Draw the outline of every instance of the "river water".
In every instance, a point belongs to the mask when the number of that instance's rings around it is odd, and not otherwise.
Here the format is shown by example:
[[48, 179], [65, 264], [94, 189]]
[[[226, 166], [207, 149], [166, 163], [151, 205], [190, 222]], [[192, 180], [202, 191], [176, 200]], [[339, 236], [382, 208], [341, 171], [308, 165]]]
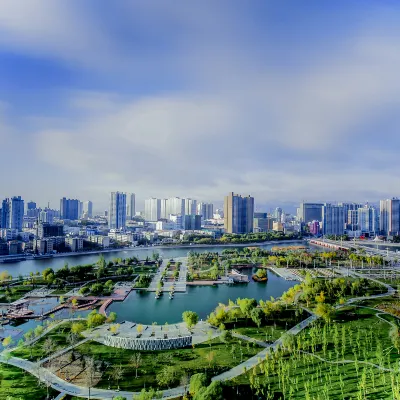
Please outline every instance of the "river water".
[[[71, 266], [95, 263], [99, 258], [99, 254], [91, 254], [89, 255], [81, 255], [60, 257], [56, 257], [49, 259], [33, 260], [28, 260], [15, 263], [0, 263], [0, 271], [7, 270], [14, 278], [20, 274], [27, 275], [31, 272], [40, 272], [49, 267], [55, 270], [62, 268], [66, 262]], [[173, 248], [163, 247], [137, 248], [113, 252], [103, 253], [104, 257], [107, 261], [116, 258], [125, 258], [135, 256], [144, 260], [147, 256], [151, 257], [154, 252], [158, 252], [163, 259], [167, 259], [187, 256], [188, 251], [192, 250], [200, 253], [207, 252], [221, 252], [227, 248], [235, 248], [232, 246], [212, 246], [198, 247], [195, 246], [191, 247], [177, 247]], [[267, 243], [259, 247], [263, 249], [269, 249], [275, 246], [306, 245], [302, 240], [297, 242], [287, 242]]]

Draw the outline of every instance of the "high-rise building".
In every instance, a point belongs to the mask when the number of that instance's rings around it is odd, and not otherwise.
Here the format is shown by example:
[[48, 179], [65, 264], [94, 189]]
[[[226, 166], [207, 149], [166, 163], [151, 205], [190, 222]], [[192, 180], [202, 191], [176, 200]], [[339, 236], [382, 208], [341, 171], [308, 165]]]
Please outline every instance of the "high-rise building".
[[169, 199], [160, 199], [160, 218], [163, 219], [168, 219], [169, 217], [169, 215], [167, 213], [167, 200]]
[[109, 221], [109, 229], [124, 229], [126, 225], [126, 194], [121, 192], [112, 192], [110, 196], [110, 203], [108, 219]]
[[201, 217], [202, 216], [193, 214], [191, 215], [185, 215], [184, 218], [184, 229], [187, 230], [200, 230], [201, 228]]
[[381, 234], [386, 235], [398, 235], [400, 232], [400, 200], [396, 198], [384, 200], [380, 200], [380, 228]]
[[92, 201], [87, 201], [83, 202], [83, 207], [82, 212], [88, 216], [86, 217], [92, 218], [93, 216], [93, 205]]
[[27, 204], [27, 211], [30, 210], [36, 209], [37, 207], [37, 206], [36, 202], [32, 201], [29, 201]]
[[367, 234], [370, 236], [374, 236], [378, 231], [378, 215], [377, 210], [373, 207], [367, 204], [363, 207], [358, 209], [358, 216], [357, 214], [358, 220], [357, 219], [358, 228], [362, 234]]
[[298, 212], [298, 216], [300, 220], [306, 224], [313, 221], [322, 221], [322, 210], [323, 204], [321, 203], [303, 203], [305, 202], [301, 203]]
[[175, 198], [170, 198], [166, 200], [166, 218], [170, 218], [169, 217], [170, 214], [177, 215], [184, 215], [185, 211], [185, 204], [184, 199], [182, 199], [178, 197], [173, 197]]
[[213, 204], [211, 203], [207, 203], [201, 202], [197, 204], [197, 214], [199, 215], [205, 220], [213, 219], [214, 210], [213, 209]]
[[197, 200], [191, 199], [192, 198], [188, 198], [184, 199], [184, 215], [195, 215], [197, 212]]
[[228, 233], [234, 233], [241, 234], [253, 232], [254, 203], [254, 198], [250, 196], [244, 197], [240, 195], [235, 194], [232, 192], [227, 196], [225, 197], [224, 204], [224, 221], [225, 231]]
[[276, 220], [276, 221], [281, 222], [282, 218], [282, 214], [283, 212], [282, 208], [278, 207], [275, 209], [274, 216]]
[[10, 220], [9, 223], [10, 229], [14, 229], [20, 231], [22, 230], [24, 213], [24, 200], [21, 199], [21, 196], [16, 196], [12, 198], [11, 197], [10, 206], [10, 211], [9, 216]]
[[1, 216], [1, 228], [6, 229], [10, 229], [10, 212], [11, 206], [10, 199], [7, 198], [2, 201]]
[[342, 206], [338, 206], [326, 203], [322, 208], [322, 233], [325, 235], [344, 235], [344, 230], [345, 222], [344, 209]]
[[80, 218], [79, 212], [80, 210], [80, 201], [76, 199], [66, 199], [65, 197], [60, 200], [60, 219], [76, 220]]
[[159, 218], [160, 220], [161, 208], [161, 200], [156, 198], [152, 198], [145, 200], [145, 220], [148, 221], [158, 221]]
[[135, 215], [136, 210], [135, 209], [135, 194], [133, 193], [126, 193], [126, 215], [129, 220], [131, 220]]
[[38, 214], [39, 221], [41, 222], [48, 223], [52, 224], [55, 218], [59, 218], [59, 212], [60, 211], [47, 208], [43, 209], [45, 210], [40, 210]]

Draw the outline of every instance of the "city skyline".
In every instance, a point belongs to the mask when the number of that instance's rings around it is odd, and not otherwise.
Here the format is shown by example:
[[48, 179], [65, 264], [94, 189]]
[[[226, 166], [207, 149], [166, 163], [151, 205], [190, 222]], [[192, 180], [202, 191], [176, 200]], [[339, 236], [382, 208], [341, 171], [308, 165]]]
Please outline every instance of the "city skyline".
[[[241, 193], [250, 193], [261, 203], [276, 205], [283, 201], [316, 201], [342, 199], [369, 202], [391, 197], [391, 187], [400, 186], [399, 178], [393, 173], [400, 164], [397, 154], [400, 122], [396, 112], [400, 99], [397, 75], [400, 59], [396, 51], [400, 30], [396, 18], [400, 5], [394, 2], [368, 1], [368, 7], [362, 2], [276, 2], [254, 1], [251, 5], [238, 2], [204, 2], [193, 4], [178, 1], [175, 7], [143, 1], [114, 3], [37, 1], [24, 4], [9, 0], [0, 3], [0, 136], [5, 164], [14, 167], [0, 179], [0, 194], [2, 198], [18, 193], [25, 199], [32, 197], [37, 203], [56, 205], [60, 197], [91, 199], [96, 207], [107, 208], [107, 193], [115, 190], [138, 193], [138, 205], [151, 196], [166, 198], [173, 195], [216, 202], [231, 190]], [[39, 190], [36, 180], [24, 179], [27, 169], [36, 176], [46, 172], [47, 181]], [[25, 163], [15, 163], [16, 154]]]

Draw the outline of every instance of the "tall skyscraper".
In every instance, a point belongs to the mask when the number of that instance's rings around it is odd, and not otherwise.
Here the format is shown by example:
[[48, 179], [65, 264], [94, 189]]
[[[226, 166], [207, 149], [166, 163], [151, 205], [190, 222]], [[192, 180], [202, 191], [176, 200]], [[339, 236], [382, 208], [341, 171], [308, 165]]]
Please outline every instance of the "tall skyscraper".
[[200, 202], [197, 206], [197, 214], [201, 216], [203, 219], [204, 220], [212, 219], [214, 214], [213, 205], [212, 203], [208, 203]]
[[168, 219], [170, 214], [177, 215], [184, 215], [185, 211], [185, 204], [184, 199], [182, 199], [178, 197], [173, 197], [175, 198], [170, 198], [166, 200], [166, 214]]
[[76, 199], [66, 199], [65, 197], [60, 200], [60, 219], [76, 220], [80, 218], [79, 212], [80, 208], [80, 201]]
[[148, 221], [158, 221], [159, 218], [160, 220], [161, 208], [161, 200], [156, 198], [152, 198], [145, 200], [145, 220]]
[[10, 229], [15, 229], [19, 231], [22, 231], [24, 212], [24, 200], [22, 200], [21, 196], [16, 196], [11, 199], [10, 218]]
[[124, 229], [126, 225], [126, 194], [121, 192], [112, 192], [110, 196], [110, 203], [108, 219], [109, 219], [109, 229]]
[[169, 219], [169, 215], [167, 213], [167, 200], [169, 199], [160, 199], [160, 218], [165, 219]]
[[316, 221], [322, 221], [322, 210], [323, 204], [321, 203], [304, 203], [304, 202], [300, 204], [298, 215], [301, 221], [308, 225], [309, 222]]
[[195, 215], [197, 211], [197, 200], [187, 198], [185, 199], [184, 200], [184, 214], [187, 215]]
[[82, 212], [88, 216], [86, 217], [92, 218], [93, 214], [93, 205], [92, 201], [86, 201], [84, 202], [83, 203]]
[[345, 222], [344, 209], [342, 206], [338, 206], [326, 203], [322, 209], [322, 231], [324, 235], [344, 235], [344, 230]]
[[32, 210], [37, 208], [37, 206], [36, 202], [30, 201], [27, 204], [27, 211]]
[[282, 208], [278, 207], [275, 209], [274, 216], [277, 222], [281, 222], [282, 218], [282, 214], [283, 212]]
[[253, 232], [254, 203], [254, 198], [250, 196], [244, 197], [240, 195], [235, 194], [232, 192], [227, 196], [225, 197], [224, 204], [224, 221], [225, 231], [228, 233], [234, 233], [241, 234]]
[[6, 229], [10, 229], [10, 212], [11, 206], [10, 199], [7, 198], [2, 201], [1, 216], [1, 228]]
[[358, 209], [358, 228], [362, 234], [368, 234], [369, 236], [373, 236], [377, 233], [378, 229], [378, 215], [377, 211], [374, 207], [367, 205], [363, 207]]
[[384, 200], [380, 200], [380, 228], [381, 234], [386, 235], [398, 235], [400, 232], [400, 200], [396, 198]]
[[136, 210], [135, 209], [135, 194], [133, 193], [126, 193], [126, 215], [129, 220], [131, 220], [135, 215]]

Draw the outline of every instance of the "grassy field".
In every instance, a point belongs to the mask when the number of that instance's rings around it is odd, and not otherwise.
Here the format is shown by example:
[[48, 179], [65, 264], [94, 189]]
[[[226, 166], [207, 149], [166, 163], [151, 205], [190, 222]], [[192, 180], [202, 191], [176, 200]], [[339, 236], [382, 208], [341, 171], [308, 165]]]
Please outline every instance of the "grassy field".
[[[12, 366], [0, 363], [0, 400], [41, 400], [46, 398], [46, 389], [43, 385], [39, 386], [36, 378], [20, 369]], [[49, 392], [50, 396], [56, 396], [58, 392], [54, 391], [50, 387]]]
[[[227, 370], [241, 362], [241, 358], [244, 360], [251, 357], [260, 351], [260, 347], [248, 344], [244, 342], [234, 339], [230, 344], [222, 344], [219, 339], [215, 339], [211, 342], [211, 346], [207, 343], [201, 344], [191, 348], [153, 352], [141, 352], [142, 362], [138, 370], [138, 379], [135, 378], [135, 369], [129, 361], [134, 351], [112, 348], [103, 345], [95, 342], [88, 342], [75, 349], [80, 354], [91, 356], [109, 365], [97, 387], [107, 388], [111, 382], [111, 389], [116, 388], [116, 383], [112, 376], [113, 366], [122, 366], [124, 373], [122, 378], [119, 383], [121, 390], [139, 391], [144, 387], [157, 387], [156, 375], [166, 366], [172, 366], [176, 368], [177, 372], [177, 379], [174, 386], [178, 385], [181, 377], [188, 374], [191, 375], [197, 372], [203, 372], [207, 370], [210, 374], [215, 375], [223, 371]], [[214, 356], [211, 362], [205, 358], [212, 352]]]
[[[72, 323], [67, 321], [66, 323], [53, 330], [31, 346], [31, 348], [27, 346], [21, 346], [11, 352], [13, 356], [34, 361], [47, 357], [47, 352], [45, 351], [44, 344], [46, 339], [50, 337], [53, 341], [55, 346], [52, 352], [58, 351], [59, 350], [70, 345], [67, 340], [67, 337], [70, 332], [70, 330]], [[32, 358], [30, 357], [32, 353]]]
[[[269, 388], [270, 399], [284, 399], [321, 399], [397, 399], [400, 387], [398, 372], [400, 357], [389, 337], [390, 323], [397, 323], [396, 318], [382, 314], [383, 320], [377, 317], [378, 311], [347, 306], [338, 312], [333, 323], [327, 324], [320, 321], [297, 336], [275, 357], [270, 357], [265, 363], [239, 378], [234, 384], [251, 384], [254, 393], [263, 391], [266, 396]], [[395, 370], [395, 372], [384, 371], [385, 368]]]

